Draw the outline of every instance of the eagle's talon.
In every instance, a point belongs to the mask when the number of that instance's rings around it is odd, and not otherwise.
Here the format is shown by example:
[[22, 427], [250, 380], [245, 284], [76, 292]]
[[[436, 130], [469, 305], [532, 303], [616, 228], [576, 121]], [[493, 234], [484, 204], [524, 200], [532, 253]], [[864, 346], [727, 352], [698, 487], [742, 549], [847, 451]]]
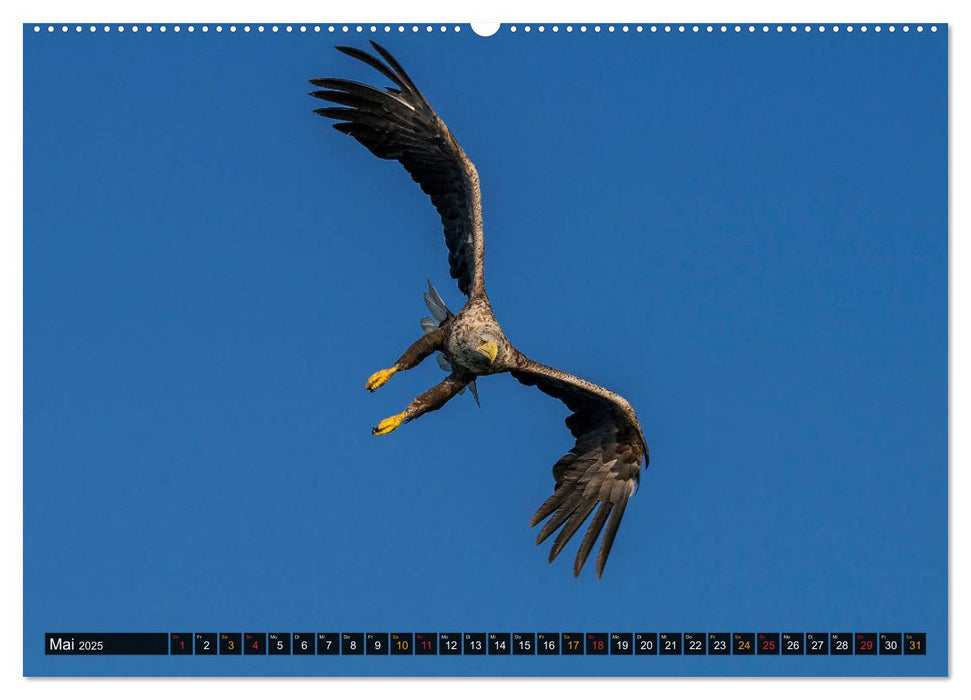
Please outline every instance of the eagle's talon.
[[373, 392], [385, 384], [397, 370], [392, 367], [392, 368], [380, 370], [371, 375], [367, 381], [365, 387], [368, 391]]
[[382, 420], [377, 426], [372, 428], [372, 435], [377, 436], [385, 435], [397, 429], [404, 422], [404, 414], [398, 414]]

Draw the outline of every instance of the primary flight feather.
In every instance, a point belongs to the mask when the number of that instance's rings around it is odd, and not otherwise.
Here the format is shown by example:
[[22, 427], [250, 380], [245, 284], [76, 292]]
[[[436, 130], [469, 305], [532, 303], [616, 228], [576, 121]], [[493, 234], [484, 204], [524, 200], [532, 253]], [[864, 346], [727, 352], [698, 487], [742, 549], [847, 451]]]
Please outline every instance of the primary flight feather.
[[597, 576], [601, 577], [628, 501], [639, 482], [641, 463], [648, 464], [648, 447], [633, 408], [623, 397], [574, 375], [534, 362], [510, 344], [495, 317], [485, 290], [483, 225], [479, 179], [475, 167], [452, 134], [398, 62], [386, 49], [372, 41], [376, 56], [354, 47], [336, 47], [342, 52], [369, 65], [394, 84], [383, 90], [350, 80], [322, 78], [309, 81], [319, 89], [309, 94], [335, 105], [316, 109], [316, 113], [336, 121], [334, 128], [356, 139], [379, 158], [399, 161], [430, 198], [440, 216], [449, 253], [450, 273], [469, 300], [457, 314], [450, 312], [430, 283], [425, 299], [434, 318], [421, 319], [424, 333], [391, 367], [372, 374], [365, 387], [374, 392], [396, 373], [413, 368], [432, 353], [440, 352], [440, 364], [450, 373], [442, 382], [414, 399], [404, 411], [380, 422], [371, 433], [382, 436], [427, 412], [437, 410], [468, 386], [476, 397], [475, 380], [480, 376], [507, 372], [524, 385], [533, 386], [563, 402], [572, 413], [565, 421], [575, 440], [573, 448], [553, 465], [554, 491], [532, 516], [531, 527], [545, 521], [538, 535], [537, 545], [556, 533], [549, 557], [551, 563], [592, 514], [573, 565], [576, 577], [603, 533], [596, 561]]

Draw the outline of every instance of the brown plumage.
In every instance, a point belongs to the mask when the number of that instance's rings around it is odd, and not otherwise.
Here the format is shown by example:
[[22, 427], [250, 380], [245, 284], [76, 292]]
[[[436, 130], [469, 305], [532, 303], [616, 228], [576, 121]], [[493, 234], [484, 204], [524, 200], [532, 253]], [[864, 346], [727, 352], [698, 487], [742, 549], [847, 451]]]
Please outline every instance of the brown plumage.
[[555, 490], [532, 516], [531, 527], [546, 520], [537, 537], [537, 545], [558, 531], [549, 555], [551, 563], [592, 514], [575, 559], [574, 572], [577, 577], [598, 539], [603, 534], [596, 564], [597, 576], [601, 576], [628, 501], [639, 482], [641, 463], [648, 464], [648, 448], [634, 410], [623, 397], [580, 378], [530, 360], [508, 341], [492, 310], [484, 284], [484, 244], [480, 188], [477, 170], [443, 121], [437, 115], [402, 67], [386, 49], [371, 41], [378, 57], [352, 47], [337, 47], [342, 52], [371, 66], [394, 84], [384, 90], [344, 79], [322, 78], [310, 82], [321, 89], [309, 94], [340, 106], [315, 109], [319, 115], [336, 120], [335, 128], [360, 142], [379, 158], [398, 160], [431, 199], [441, 218], [449, 254], [450, 273], [469, 300], [457, 314], [451, 313], [431, 286], [425, 300], [435, 319], [422, 319], [426, 334], [416, 342], [389, 368], [372, 374], [365, 387], [372, 392], [387, 382], [394, 373], [412, 368], [435, 351], [440, 352], [451, 373], [442, 382], [415, 399], [404, 411], [381, 422], [372, 431], [381, 436], [426, 413], [440, 408], [479, 376], [508, 372], [524, 385], [533, 386], [565, 403], [572, 414], [565, 421], [575, 440], [573, 447], [553, 467]]

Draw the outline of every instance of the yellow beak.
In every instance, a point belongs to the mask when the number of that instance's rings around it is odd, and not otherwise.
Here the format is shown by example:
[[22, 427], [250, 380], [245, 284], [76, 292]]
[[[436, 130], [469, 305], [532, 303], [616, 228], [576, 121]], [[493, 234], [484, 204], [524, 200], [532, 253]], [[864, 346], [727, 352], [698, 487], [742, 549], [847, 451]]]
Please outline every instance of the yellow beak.
[[494, 342], [490, 341], [482, 344], [477, 349], [477, 351], [489, 359], [490, 364], [494, 363], [498, 353], [498, 345]]

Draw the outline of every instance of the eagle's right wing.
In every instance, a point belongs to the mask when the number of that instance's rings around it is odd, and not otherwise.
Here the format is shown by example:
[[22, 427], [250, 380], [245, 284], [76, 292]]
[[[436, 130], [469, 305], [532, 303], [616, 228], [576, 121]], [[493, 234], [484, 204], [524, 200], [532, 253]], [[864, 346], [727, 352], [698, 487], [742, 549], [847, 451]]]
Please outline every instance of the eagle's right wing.
[[351, 47], [336, 47], [341, 51], [367, 64], [385, 76], [397, 86], [382, 90], [356, 82], [334, 78], [313, 79], [310, 83], [325, 89], [311, 92], [312, 96], [343, 106], [318, 108], [315, 113], [338, 121], [334, 128], [353, 137], [380, 158], [398, 160], [429, 197], [440, 215], [449, 252], [450, 273], [463, 293], [470, 297], [484, 292], [483, 260], [484, 252], [480, 189], [476, 169], [448, 128], [435, 112], [401, 66], [388, 51], [372, 40], [371, 44], [384, 61], [364, 51]]

